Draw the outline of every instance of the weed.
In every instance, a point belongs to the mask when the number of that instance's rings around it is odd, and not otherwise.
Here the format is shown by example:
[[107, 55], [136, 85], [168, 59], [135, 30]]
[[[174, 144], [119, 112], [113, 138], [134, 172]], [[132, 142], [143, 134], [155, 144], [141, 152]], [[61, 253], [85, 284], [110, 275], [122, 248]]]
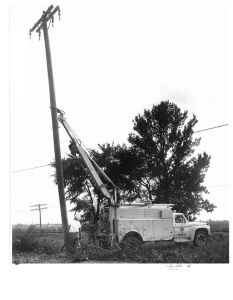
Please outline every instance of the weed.
[[15, 242], [13, 242], [12, 247], [13, 252], [19, 251], [20, 252], [26, 252], [35, 251], [38, 245], [36, 241], [33, 238], [25, 236], [20, 239], [15, 240]]
[[[229, 233], [225, 232], [213, 232], [205, 247], [194, 247], [192, 243], [179, 243], [162, 241], [158, 242], [148, 242], [144, 243], [137, 249], [130, 249], [130, 251], [126, 249], [112, 248], [105, 249], [98, 246], [88, 245], [84, 243], [83, 248], [90, 262], [91, 261], [108, 262], [112, 261], [121, 263], [125, 262], [146, 263], [185, 263], [229, 263]], [[22, 236], [22, 232], [14, 232], [13, 250], [17, 250], [17, 253], [14, 252], [14, 257], [20, 256], [19, 251], [23, 252], [25, 257], [27, 257], [27, 262], [31, 262], [44, 260], [48, 261], [48, 257], [52, 257], [53, 261], [59, 262], [60, 258], [65, 263], [65, 257], [59, 258], [59, 251], [63, 244], [63, 234], [48, 234], [35, 232], [33, 227], [28, 230], [24, 230]], [[34, 251], [34, 254], [29, 252], [25, 254], [25, 251]]]

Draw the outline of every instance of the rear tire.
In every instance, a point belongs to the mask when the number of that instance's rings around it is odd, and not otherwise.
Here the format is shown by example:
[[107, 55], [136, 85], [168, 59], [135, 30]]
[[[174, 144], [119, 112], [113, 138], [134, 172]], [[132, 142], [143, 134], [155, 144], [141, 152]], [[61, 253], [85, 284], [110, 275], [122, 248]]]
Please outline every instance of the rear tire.
[[138, 250], [139, 250], [140, 247], [142, 243], [142, 239], [141, 239], [138, 237], [133, 235], [129, 235], [125, 237], [121, 245], [124, 251], [129, 252], [134, 252]]
[[206, 232], [203, 230], [198, 230], [195, 234], [194, 242], [193, 242], [195, 246], [199, 246], [202, 247], [206, 245], [208, 236]]

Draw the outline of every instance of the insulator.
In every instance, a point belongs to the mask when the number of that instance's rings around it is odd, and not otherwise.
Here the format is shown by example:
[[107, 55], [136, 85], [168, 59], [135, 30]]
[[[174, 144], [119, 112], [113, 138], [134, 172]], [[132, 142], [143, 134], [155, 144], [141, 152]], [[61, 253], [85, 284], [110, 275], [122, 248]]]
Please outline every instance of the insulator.
[[51, 19], [52, 25], [53, 28], [54, 21], [54, 17], [53, 15]]
[[60, 9], [59, 7], [58, 12], [59, 20], [61, 20], [61, 14]]
[[39, 39], [40, 40], [41, 35], [41, 31], [39, 29], [38, 33]]

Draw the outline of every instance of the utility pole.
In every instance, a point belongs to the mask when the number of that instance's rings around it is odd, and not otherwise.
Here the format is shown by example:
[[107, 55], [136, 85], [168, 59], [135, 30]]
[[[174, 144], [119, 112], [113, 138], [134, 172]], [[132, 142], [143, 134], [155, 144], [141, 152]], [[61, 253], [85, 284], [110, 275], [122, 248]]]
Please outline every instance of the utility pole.
[[48, 11], [43, 11], [41, 18], [36, 22], [29, 32], [30, 36], [35, 29], [39, 34], [39, 39], [41, 30], [43, 30], [45, 46], [47, 65], [48, 77], [50, 96], [50, 104], [52, 121], [53, 131], [54, 148], [56, 165], [56, 173], [58, 185], [58, 189], [60, 205], [62, 223], [63, 227], [63, 231], [65, 248], [68, 253], [69, 249], [69, 233], [66, 207], [64, 189], [64, 185], [63, 172], [61, 158], [60, 144], [58, 126], [57, 113], [55, 91], [52, 64], [48, 31], [48, 27], [51, 23], [53, 26], [55, 12], [56, 13], [57, 11], [60, 19], [60, 9], [58, 5], [54, 9], [52, 4], [47, 10]]
[[41, 220], [41, 210], [46, 209], [47, 209], [47, 207], [43, 207], [41, 206], [45, 206], [48, 204], [36, 204], [38, 205], [33, 205], [29, 207], [39, 207], [35, 209], [30, 210], [33, 211], [38, 210], [39, 211], [39, 215], [40, 227], [40, 231], [41, 229], [41, 223], [42, 225]]

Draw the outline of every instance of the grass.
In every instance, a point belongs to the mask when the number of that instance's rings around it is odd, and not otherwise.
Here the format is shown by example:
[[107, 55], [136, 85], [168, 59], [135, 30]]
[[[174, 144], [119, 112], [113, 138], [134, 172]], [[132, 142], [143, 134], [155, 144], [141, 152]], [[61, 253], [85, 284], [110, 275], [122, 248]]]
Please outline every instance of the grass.
[[211, 232], [229, 232], [229, 222], [228, 220], [216, 221], [209, 220], [208, 222], [211, 228]]
[[93, 249], [88, 249], [87, 254], [91, 258], [99, 261], [103, 261], [116, 260], [119, 262], [126, 262], [128, 261], [140, 263], [209, 263], [229, 263], [229, 234], [218, 235], [214, 234], [208, 242], [205, 247], [196, 247], [191, 243], [186, 243], [178, 244], [174, 242], [164, 242], [144, 243], [141, 248], [137, 250], [131, 249], [131, 251], [125, 252], [121, 250], [117, 249], [102, 250], [98, 252]]
[[[187, 264], [192, 263], [229, 263], [229, 235], [226, 233], [215, 233], [208, 242], [205, 247], [196, 247], [191, 244], [177, 244], [174, 242], [164, 242], [144, 243], [137, 251], [133, 250], [125, 252], [123, 250], [116, 248], [104, 249], [99, 247], [85, 246], [84, 248], [86, 255], [90, 261], [107, 262], [112, 262], [125, 263], [129, 262], [140, 263], [183, 263]], [[53, 236], [53, 241], [51, 245], [51, 235], [44, 236], [37, 240], [36, 248], [32, 251], [23, 252], [15, 251], [13, 254], [13, 261], [17, 261], [23, 263], [32, 263], [30, 262], [39, 263], [58, 263], [71, 262], [70, 257], [65, 258], [64, 253], [59, 252], [59, 248], [63, 243], [63, 236], [62, 234]]]
[[[143, 243], [139, 249], [131, 249], [126, 251], [116, 248], [105, 249], [86, 245], [82, 248], [86, 253], [86, 255], [90, 261], [102, 262], [135, 263], [183, 263], [187, 264], [192, 263], [229, 263], [229, 232], [220, 231], [220, 228], [229, 228], [229, 222], [219, 223], [221, 222], [214, 223], [212, 220], [212, 230], [215, 229], [205, 247], [196, 247], [191, 243], [180, 243], [160, 241], [161, 242], [151, 242]], [[60, 250], [63, 245], [63, 234], [56, 231], [40, 232], [36, 226], [30, 226], [19, 229], [19, 227], [14, 228], [12, 237], [13, 255], [13, 263], [69, 263], [73, 261]]]
[[[12, 249], [13, 253], [18, 252], [35, 252], [51, 254], [52, 253], [57, 253], [63, 245], [63, 234], [59, 232], [56, 228], [50, 229], [46, 232], [46, 228], [42, 228], [42, 230], [38, 227], [34, 225], [29, 226], [17, 226], [13, 227], [12, 236]], [[59, 225], [59, 229], [62, 227]]]

